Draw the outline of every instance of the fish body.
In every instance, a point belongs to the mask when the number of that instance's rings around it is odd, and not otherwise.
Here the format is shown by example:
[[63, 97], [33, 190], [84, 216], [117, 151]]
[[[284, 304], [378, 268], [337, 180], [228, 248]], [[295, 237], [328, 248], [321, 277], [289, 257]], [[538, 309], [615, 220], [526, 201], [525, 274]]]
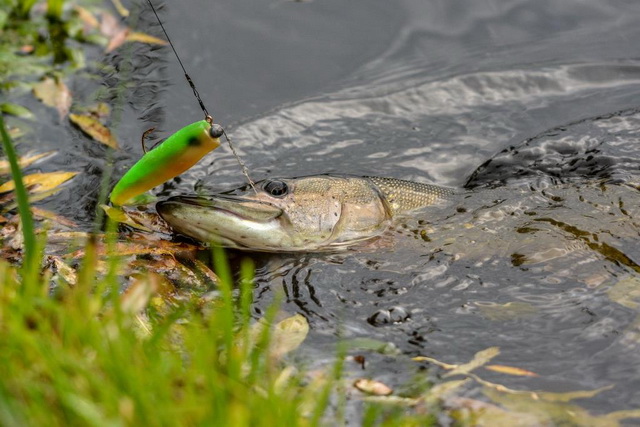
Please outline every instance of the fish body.
[[257, 192], [249, 189], [230, 195], [218, 195], [207, 197], [177, 196], [157, 204], [157, 211], [175, 231], [203, 242], [234, 248], [256, 251], [276, 252], [325, 251], [340, 250], [381, 235], [389, 226], [393, 218], [402, 213], [430, 205], [453, 194], [452, 190], [437, 186], [392, 178], [327, 175], [320, 175], [291, 179], [269, 179], [256, 183]]

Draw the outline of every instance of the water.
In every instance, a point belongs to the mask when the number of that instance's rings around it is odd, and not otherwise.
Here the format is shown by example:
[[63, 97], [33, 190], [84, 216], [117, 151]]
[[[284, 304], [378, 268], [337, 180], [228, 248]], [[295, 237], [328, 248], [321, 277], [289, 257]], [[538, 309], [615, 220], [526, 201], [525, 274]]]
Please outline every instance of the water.
[[[319, 364], [332, 358], [337, 334], [349, 338], [370, 337], [396, 345], [406, 356], [426, 355], [451, 363], [467, 362], [475, 352], [491, 346], [501, 347], [498, 363], [525, 368], [541, 375], [535, 378], [506, 377], [484, 371], [483, 376], [513, 388], [552, 391], [584, 390], [615, 384], [613, 388], [579, 404], [596, 413], [640, 407], [639, 306], [610, 290], [622, 281], [640, 281], [640, 191], [640, 111], [640, 59], [638, 50], [640, 5], [637, 1], [446, 0], [358, 1], [317, 0], [313, 2], [227, 0], [214, 3], [199, 0], [180, 8], [169, 5], [163, 16], [173, 40], [209, 108], [227, 128], [255, 179], [336, 172], [397, 177], [463, 189], [459, 199], [405, 218], [392, 235], [395, 245], [378, 251], [337, 255], [256, 255], [258, 270], [254, 312], [258, 317], [279, 290], [286, 294], [283, 310], [305, 314], [313, 329], [302, 351]], [[119, 78], [132, 82], [118, 130], [125, 149], [116, 155], [116, 174], [120, 174], [140, 156], [139, 135], [152, 125], [167, 133], [200, 118], [199, 109], [169, 51], [137, 47], [133, 51], [145, 53], [128, 76], [104, 70], [105, 84], [114, 88]], [[71, 164], [84, 175], [57, 197], [44, 202], [44, 206], [90, 225], [105, 151], [86, 142], [75, 130], [49, 126], [57, 137], [73, 142], [57, 149], [70, 151], [47, 165], [53, 169]], [[243, 178], [229, 150], [224, 146], [188, 173], [160, 188], [160, 195], [224, 190], [242, 183]], [[366, 353], [370, 363], [364, 374], [398, 386], [413, 377], [419, 368], [390, 357]], [[147, 10], [139, 24], [149, 32], [159, 33]], [[111, 64], [127, 64], [124, 53], [107, 58]], [[478, 398], [478, 388], [470, 387], [465, 393]], [[39, 137], [47, 145], [52, 138]]]

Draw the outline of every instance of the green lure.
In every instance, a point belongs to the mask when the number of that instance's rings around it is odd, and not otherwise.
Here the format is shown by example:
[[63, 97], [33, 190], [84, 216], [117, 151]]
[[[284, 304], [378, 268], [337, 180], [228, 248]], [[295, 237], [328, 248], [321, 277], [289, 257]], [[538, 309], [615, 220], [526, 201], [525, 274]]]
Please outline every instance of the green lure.
[[216, 124], [211, 124], [205, 120], [200, 120], [185, 127], [175, 133], [156, 148], [146, 153], [137, 163], [132, 166], [118, 182], [112, 191], [110, 197], [111, 202], [115, 205], [122, 205], [132, 198], [137, 196], [156, 186], [161, 184], [184, 172], [195, 164], [205, 155], [219, 146], [220, 142], [219, 138], [224, 134], [223, 128]]

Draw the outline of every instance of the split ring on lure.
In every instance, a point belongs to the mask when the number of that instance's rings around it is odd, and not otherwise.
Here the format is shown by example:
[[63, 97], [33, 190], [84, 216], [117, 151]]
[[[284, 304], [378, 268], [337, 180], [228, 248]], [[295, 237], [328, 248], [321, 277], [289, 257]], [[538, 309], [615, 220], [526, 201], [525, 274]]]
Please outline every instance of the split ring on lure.
[[172, 135], [156, 148], [144, 154], [137, 163], [132, 166], [118, 182], [112, 191], [110, 197], [111, 202], [115, 205], [122, 205], [130, 199], [139, 195], [150, 189], [167, 181], [182, 173], [194, 165], [205, 155], [219, 146], [220, 142], [219, 138], [224, 134], [223, 128], [217, 124], [211, 124], [206, 120], [201, 120], [183, 128]]

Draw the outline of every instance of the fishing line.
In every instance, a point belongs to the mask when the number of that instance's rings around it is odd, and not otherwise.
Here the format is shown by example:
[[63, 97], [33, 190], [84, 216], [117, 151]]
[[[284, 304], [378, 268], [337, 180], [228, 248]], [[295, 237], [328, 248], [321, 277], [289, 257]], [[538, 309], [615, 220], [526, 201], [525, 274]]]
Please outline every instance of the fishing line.
[[[205, 106], [195, 85], [191, 78], [188, 74], [185, 67], [178, 54], [155, 8], [150, 0], [147, 0], [158, 22], [182, 69], [185, 77], [193, 92], [205, 116], [205, 120], [211, 125], [213, 125], [213, 118], [209, 113]], [[255, 192], [257, 193], [254, 182], [249, 175], [248, 169], [236, 151], [231, 140], [223, 128], [223, 134], [233, 154], [241, 168], [242, 172]], [[145, 136], [143, 134], [143, 142]]]

